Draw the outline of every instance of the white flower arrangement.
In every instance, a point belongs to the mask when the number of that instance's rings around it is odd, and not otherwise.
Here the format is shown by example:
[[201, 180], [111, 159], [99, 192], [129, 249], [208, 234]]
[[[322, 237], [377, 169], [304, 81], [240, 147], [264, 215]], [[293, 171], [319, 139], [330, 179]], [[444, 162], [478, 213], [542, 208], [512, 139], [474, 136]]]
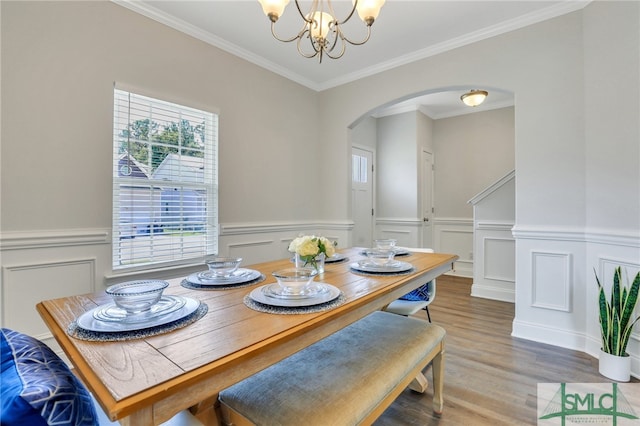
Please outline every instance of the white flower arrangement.
[[314, 235], [309, 236], [301, 236], [293, 240], [288, 247], [288, 251], [297, 254], [304, 262], [304, 266], [310, 264], [316, 269], [316, 257], [321, 254], [324, 254], [327, 258], [332, 257], [335, 253], [335, 247], [338, 243], [323, 237], [318, 237]]

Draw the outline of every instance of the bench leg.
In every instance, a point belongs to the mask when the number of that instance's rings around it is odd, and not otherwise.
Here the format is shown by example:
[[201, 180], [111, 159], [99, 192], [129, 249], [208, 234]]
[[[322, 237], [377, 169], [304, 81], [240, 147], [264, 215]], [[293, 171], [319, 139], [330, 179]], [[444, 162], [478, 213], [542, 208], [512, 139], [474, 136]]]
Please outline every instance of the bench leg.
[[433, 407], [434, 413], [438, 415], [442, 414], [444, 402], [443, 397], [444, 373], [444, 346], [441, 351], [436, 356], [433, 360], [432, 368], [433, 380]]
[[419, 373], [413, 380], [409, 385], [408, 387], [412, 390], [419, 393], [423, 393], [427, 390], [428, 386], [428, 382], [426, 378], [423, 373]]

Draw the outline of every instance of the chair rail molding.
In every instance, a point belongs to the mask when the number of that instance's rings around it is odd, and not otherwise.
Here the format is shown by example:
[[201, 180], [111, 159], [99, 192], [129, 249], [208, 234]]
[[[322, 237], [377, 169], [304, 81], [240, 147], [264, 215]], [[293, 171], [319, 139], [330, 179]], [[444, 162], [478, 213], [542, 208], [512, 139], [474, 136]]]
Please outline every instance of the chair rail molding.
[[519, 239], [546, 240], [580, 242], [602, 244], [640, 248], [640, 235], [637, 230], [631, 230], [627, 231], [616, 229], [589, 228], [565, 227], [554, 227], [531, 225], [515, 225], [512, 230], [514, 238]]
[[399, 225], [403, 226], [412, 225], [422, 225], [422, 218], [392, 218], [378, 217], [375, 222], [379, 225]]
[[354, 225], [354, 221], [301, 221], [299, 222], [293, 221], [291, 222], [235, 223], [220, 223], [220, 236], [225, 236], [266, 233], [283, 232], [293, 232], [302, 233], [313, 232], [309, 230], [326, 230], [351, 231]]
[[57, 230], [27, 231], [3, 232], [0, 236], [0, 251], [59, 247], [80, 245], [111, 244], [111, 228], [107, 229], [79, 229]]
[[461, 226], [468, 226], [473, 227], [474, 222], [472, 218], [448, 217], [437, 217], [433, 219], [434, 226], [439, 225], [446, 226], [444, 225]]

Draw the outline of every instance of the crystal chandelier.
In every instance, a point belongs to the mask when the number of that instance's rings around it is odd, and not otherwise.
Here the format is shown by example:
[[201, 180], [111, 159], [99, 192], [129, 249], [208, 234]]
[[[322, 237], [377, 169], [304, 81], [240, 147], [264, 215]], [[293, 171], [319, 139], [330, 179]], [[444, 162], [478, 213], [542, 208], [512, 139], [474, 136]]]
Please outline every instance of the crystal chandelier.
[[[294, 2], [303, 21], [302, 27], [298, 34], [288, 39], [284, 39], [278, 36], [275, 31], [275, 25], [290, 0], [258, 0], [262, 6], [264, 12], [271, 21], [271, 32], [276, 39], [283, 42], [291, 42], [296, 41], [298, 52], [306, 58], [312, 58], [318, 56], [320, 64], [325, 55], [332, 59], [337, 59], [343, 56], [347, 43], [354, 45], [362, 45], [369, 40], [371, 33], [371, 27], [377, 17], [385, 0], [352, 0], [353, 8], [343, 21], [337, 18], [330, 0], [314, 0], [308, 12], [304, 13], [301, 8], [298, 0]], [[356, 10], [361, 20], [365, 23], [367, 30], [366, 37], [360, 41], [353, 41], [346, 37], [342, 31], [341, 26], [351, 19]], [[301, 45], [306, 38], [310, 43], [310, 48], [305, 48]]]

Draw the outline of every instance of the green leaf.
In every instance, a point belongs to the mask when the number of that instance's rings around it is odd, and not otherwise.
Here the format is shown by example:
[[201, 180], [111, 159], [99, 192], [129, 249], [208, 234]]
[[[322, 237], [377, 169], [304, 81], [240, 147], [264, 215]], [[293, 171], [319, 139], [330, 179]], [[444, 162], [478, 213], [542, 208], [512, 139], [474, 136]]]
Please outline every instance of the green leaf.
[[599, 313], [599, 319], [601, 332], [602, 346], [602, 350], [608, 353], [610, 351], [608, 343], [609, 315], [609, 311], [604, 290], [599, 280], [594, 267], [594, 272], [599, 291], [598, 293]]
[[638, 272], [630, 288], [623, 286], [622, 281], [622, 272], [621, 267], [617, 267], [614, 274], [610, 303], [607, 303], [605, 292], [596, 273], [596, 280], [598, 287], [598, 295], [599, 317], [601, 327], [602, 347], [603, 351], [618, 356], [624, 356], [626, 353], [626, 348], [634, 325], [640, 318], [640, 316], [632, 320], [633, 313], [638, 301], [640, 290], [640, 272]]

